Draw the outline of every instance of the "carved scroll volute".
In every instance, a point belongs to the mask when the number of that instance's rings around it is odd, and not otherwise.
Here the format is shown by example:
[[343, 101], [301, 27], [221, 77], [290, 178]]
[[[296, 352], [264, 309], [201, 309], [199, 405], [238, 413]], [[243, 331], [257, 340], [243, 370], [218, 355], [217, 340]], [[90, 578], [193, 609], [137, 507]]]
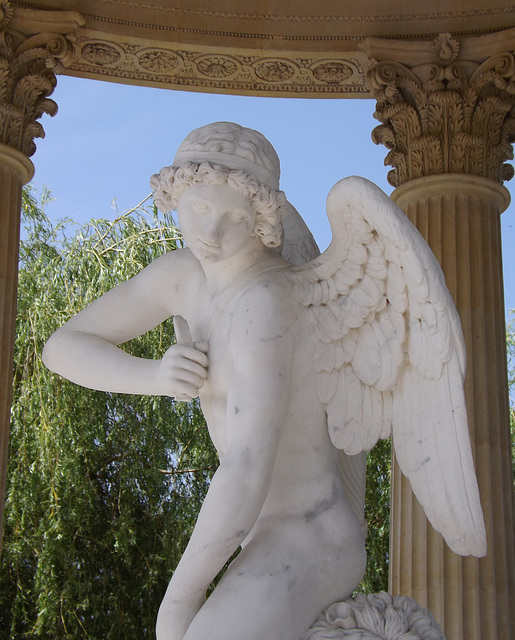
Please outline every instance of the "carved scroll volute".
[[[460, 55], [460, 42], [449, 34], [442, 34], [431, 43], [407, 43], [405, 48], [397, 43], [391, 49], [392, 59], [380, 59], [387, 57], [389, 41], [370, 39], [365, 47], [370, 56], [377, 60], [377, 64], [369, 71], [367, 79], [377, 101], [375, 117], [383, 124], [374, 129], [372, 136], [375, 143], [384, 145], [391, 150], [384, 161], [395, 168], [388, 175], [389, 182], [396, 187], [409, 180], [425, 176], [446, 173], [463, 173], [492, 179], [501, 184], [513, 176], [513, 168], [504, 161], [514, 158], [511, 144], [515, 139], [515, 56], [509, 51], [471, 60]], [[470, 52], [473, 47], [467, 46], [465, 51]]]
[[[0, 142], [20, 151], [28, 157], [32, 156], [36, 148], [33, 139], [39, 137], [44, 137], [44, 129], [38, 121], [45, 112], [53, 117], [57, 111], [57, 104], [49, 98], [57, 84], [55, 75], [64, 69], [73, 56], [72, 32], [84, 22], [80, 15], [70, 12], [56, 12], [27, 10], [12, 6], [8, 0], [0, 0]], [[52, 31], [52, 26], [56, 26], [56, 32]], [[67, 33], [58, 32], [70, 29]], [[43, 33], [37, 30], [43, 28]], [[54, 18], [58, 19], [52, 24]]]

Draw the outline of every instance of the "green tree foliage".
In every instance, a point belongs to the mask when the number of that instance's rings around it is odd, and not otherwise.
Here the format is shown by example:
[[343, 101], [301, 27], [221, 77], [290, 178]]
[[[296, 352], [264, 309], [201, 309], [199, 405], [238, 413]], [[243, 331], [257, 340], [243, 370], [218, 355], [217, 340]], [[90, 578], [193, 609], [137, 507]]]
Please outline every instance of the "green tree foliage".
[[[87, 638], [131, 640], [152, 637], [157, 609], [173, 570], [187, 542], [217, 461], [198, 404], [175, 403], [170, 399], [95, 392], [77, 386], [47, 371], [40, 359], [45, 340], [60, 325], [103, 292], [134, 275], [157, 256], [178, 246], [173, 219], [140, 210], [118, 217], [113, 223], [100, 220], [74, 230], [71, 222], [52, 225], [28, 191], [23, 198], [24, 238], [21, 245], [14, 391], [4, 541], [0, 578], [0, 638]], [[158, 359], [173, 341], [173, 327], [167, 323], [127, 345], [134, 355]]]
[[389, 529], [390, 521], [390, 493], [391, 471], [391, 439], [379, 441], [367, 456], [367, 477], [365, 515], [368, 525], [368, 534], [366, 542], [367, 558], [367, 568], [359, 590], [366, 593], [375, 593], [388, 590]]

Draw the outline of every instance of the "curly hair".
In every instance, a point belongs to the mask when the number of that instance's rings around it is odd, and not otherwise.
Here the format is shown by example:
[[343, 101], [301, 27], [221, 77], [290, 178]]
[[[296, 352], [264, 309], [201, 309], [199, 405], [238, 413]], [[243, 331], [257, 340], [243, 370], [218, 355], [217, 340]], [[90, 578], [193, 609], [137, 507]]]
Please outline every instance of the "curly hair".
[[181, 196], [189, 187], [197, 185], [221, 185], [226, 184], [238, 193], [249, 199], [253, 210], [256, 214], [256, 220], [253, 235], [259, 237], [262, 243], [267, 247], [275, 248], [281, 246], [283, 238], [283, 232], [282, 221], [286, 213], [286, 198], [283, 191], [272, 189], [244, 171], [240, 170], [229, 169], [221, 165], [208, 162], [197, 163], [189, 161], [180, 166], [164, 167], [159, 173], [152, 176], [150, 182], [151, 186], [154, 191], [154, 200], [156, 205], [161, 211], [166, 212], [176, 209]]

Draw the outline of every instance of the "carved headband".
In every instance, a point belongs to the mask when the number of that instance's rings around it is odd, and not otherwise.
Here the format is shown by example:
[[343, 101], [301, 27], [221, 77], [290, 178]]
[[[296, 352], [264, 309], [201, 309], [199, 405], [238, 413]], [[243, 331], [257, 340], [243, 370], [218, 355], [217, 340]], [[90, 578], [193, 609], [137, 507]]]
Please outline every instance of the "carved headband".
[[173, 162], [173, 166], [180, 166], [189, 161], [195, 163], [210, 162], [214, 164], [218, 164], [232, 170], [241, 170], [256, 178], [259, 182], [264, 184], [270, 188], [275, 190], [279, 190], [279, 177], [264, 167], [239, 156], [220, 152], [200, 151], [181, 151], [176, 154]]

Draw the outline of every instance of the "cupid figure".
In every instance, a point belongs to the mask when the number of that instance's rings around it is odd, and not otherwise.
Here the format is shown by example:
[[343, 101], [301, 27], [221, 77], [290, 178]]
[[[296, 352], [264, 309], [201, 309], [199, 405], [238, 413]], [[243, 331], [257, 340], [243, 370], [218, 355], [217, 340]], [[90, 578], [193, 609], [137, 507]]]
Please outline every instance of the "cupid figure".
[[[81, 385], [111, 392], [164, 395], [187, 401], [198, 396], [220, 460], [190, 540], [168, 586], [157, 620], [157, 640], [298, 640], [327, 605], [349, 597], [360, 581], [365, 569], [365, 524], [363, 520], [365, 456], [378, 440], [392, 434], [398, 459], [430, 521], [457, 554], [485, 555], [485, 534], [470, 446], [463, 393], [464, 351], [459, 319], [436, 259], [411, 223], [383, 192], [363, 178], [347, 178], [335, 185], [328, 196], [327, 209], [334, 237], [328, 249], [319, 256], [312, 252], [307, 229], [279, 189], [279, 159], [269, 142], [259, 133], [231, 123], [214, 123], [191, 132], [180, 146], [173, 164], [151, 178], [156, 203], [162, 211], [176, 210], [186, 248], [166, 253], [130, 280], [114, 288], [61, 327], [48, 341], [43, 355], [47, 367]], [[158, 361], [136, 358], [117, 347], [174, 316], [177, 341]], [[239, 546], [241, 551], [207, 600], [205, 591]]]

